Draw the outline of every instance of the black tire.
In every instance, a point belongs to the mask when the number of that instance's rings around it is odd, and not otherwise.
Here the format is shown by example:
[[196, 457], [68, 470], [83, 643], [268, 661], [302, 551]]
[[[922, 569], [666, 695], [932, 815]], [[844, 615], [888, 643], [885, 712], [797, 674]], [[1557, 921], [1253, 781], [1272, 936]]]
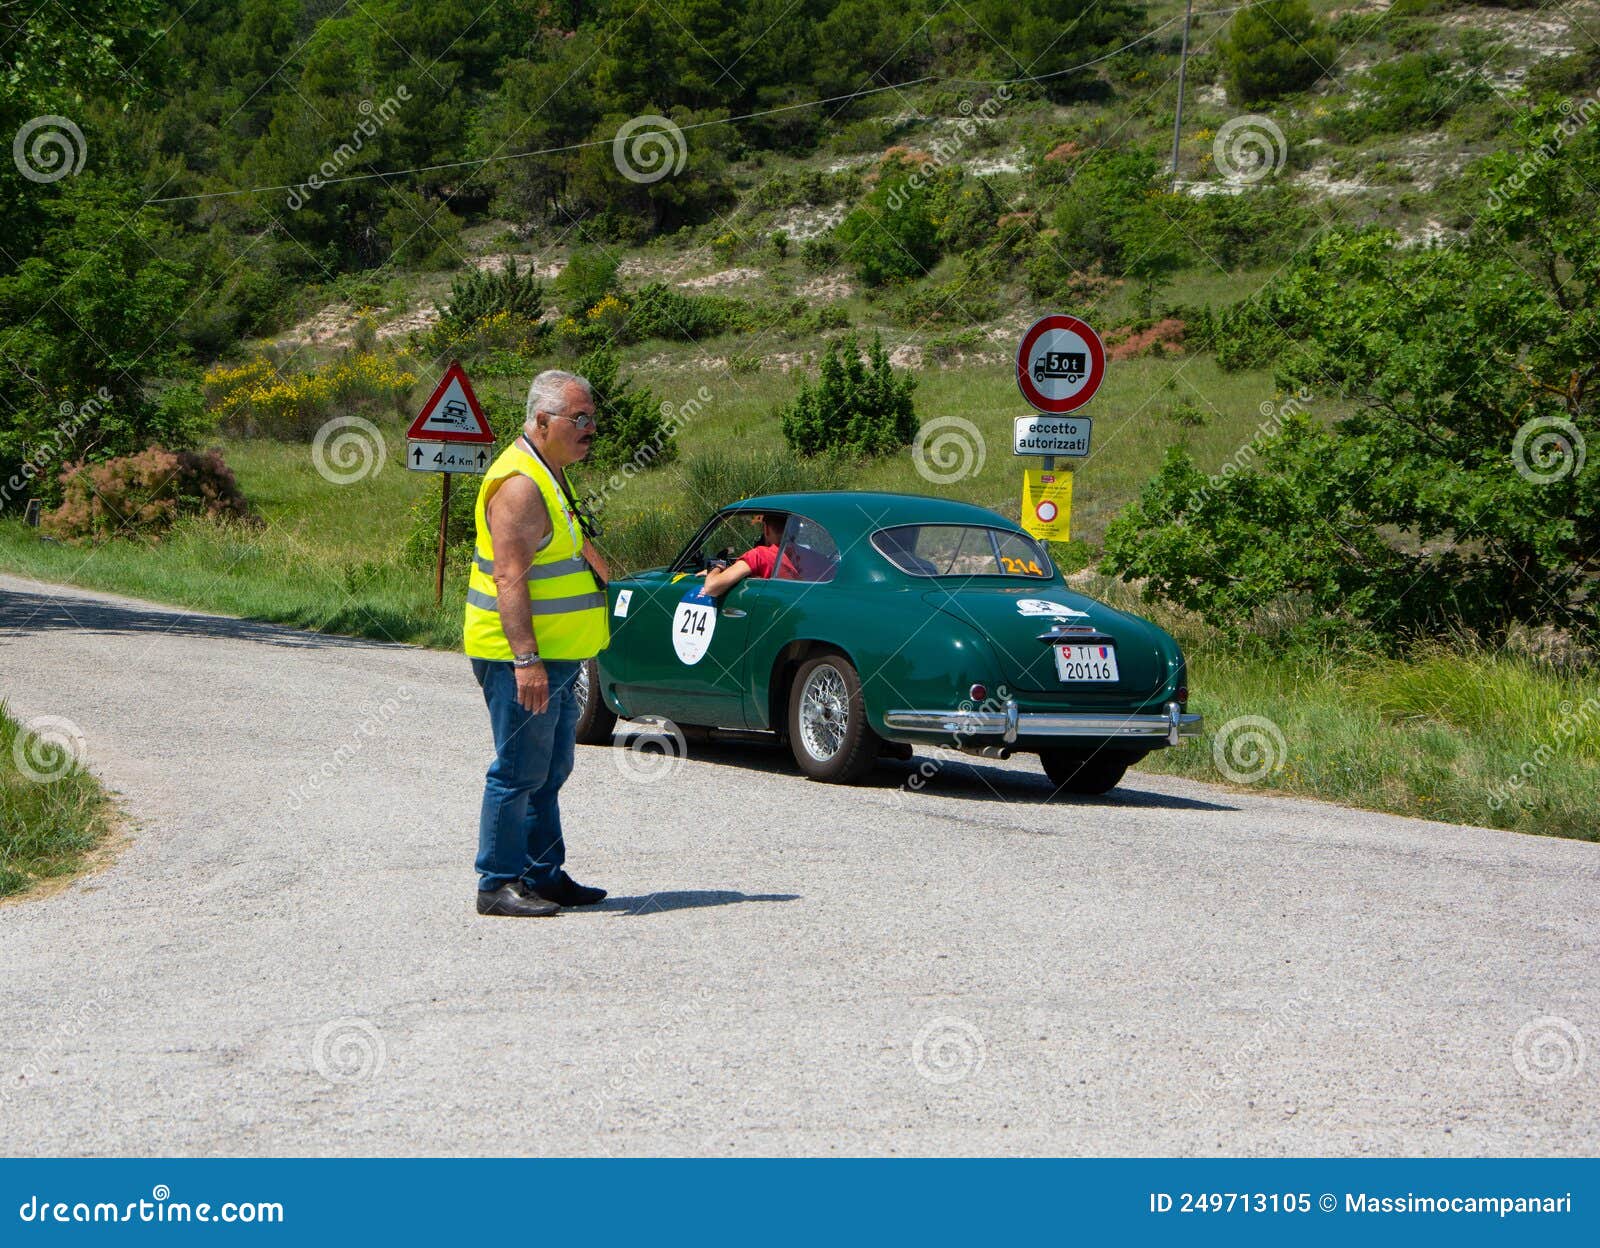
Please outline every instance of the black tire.
[[867, 723], [859, 678], [851, 663], [841, 655], [829, 653], [807, 660], [797, 671], [790, 692], [787, 721], [790, 747], [799, 767], [810, 778], [824, 782], [849, 784], [858, 780], [874, 766], [881, 742]]
[[1124, 755], [1106, 750], [1090, 753], [1068, 749], [1041, 750], [1040, 757], [1046, 774], [1057, 787], [1074, 795], [1102, 795], [1119, 785], [1132, 761]]
[[572, 689], [579, 704], [579, 716], [575, 733], [576, 741], [583, 744], [598, 745], [610, 745], [617, 717], [605, 703], [599, 689], [599, 674], [597, 661], [591, 658], [584, 662]]

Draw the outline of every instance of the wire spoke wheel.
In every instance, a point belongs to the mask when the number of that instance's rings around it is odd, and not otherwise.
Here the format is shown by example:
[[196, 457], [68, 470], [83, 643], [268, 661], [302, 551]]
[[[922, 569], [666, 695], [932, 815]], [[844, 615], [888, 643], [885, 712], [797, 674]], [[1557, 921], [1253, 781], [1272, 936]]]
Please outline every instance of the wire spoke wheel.
[[859, 677], [846, 656], [831, 652], [817, 655], [803, 663], [793, 680], [787, 713], [789, 745], [798, 765], [810, 778], [833, 783], [854, 783], [868, 771], [875, 761], [881, 741], [872, 730]]
[[843, 744], [849, 725], [850, 710], [848, 693], [843, 678], [835, 667], [823, 665], [816, 668], [806, 681], [802, 691], [799, 719], [802, 739], [807, 751], [819, 761], [828, 761], [836, 755]]

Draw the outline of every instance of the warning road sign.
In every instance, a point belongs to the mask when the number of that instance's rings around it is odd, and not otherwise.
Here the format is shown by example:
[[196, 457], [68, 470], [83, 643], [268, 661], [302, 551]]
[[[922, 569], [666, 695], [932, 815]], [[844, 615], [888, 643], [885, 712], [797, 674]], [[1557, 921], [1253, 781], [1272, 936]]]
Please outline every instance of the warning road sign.
[[1017, 355], [1017, 380], [1024, 398], [1037, 410], [1052, 414], [1061, 414], [1075, 410], [1088, 402], [1099, 388], [1105, 376], [1105, 349], [1097, 333], [1085, 322], [1073, 316], [1058, 313], [1049, 315], [1035, 322], [1023, 335]]
[[407, 438], [411, 440], [492, 444], [495, 439], [487, 419], [459, 362], [452, 361], [440, 383], [407, 431]]

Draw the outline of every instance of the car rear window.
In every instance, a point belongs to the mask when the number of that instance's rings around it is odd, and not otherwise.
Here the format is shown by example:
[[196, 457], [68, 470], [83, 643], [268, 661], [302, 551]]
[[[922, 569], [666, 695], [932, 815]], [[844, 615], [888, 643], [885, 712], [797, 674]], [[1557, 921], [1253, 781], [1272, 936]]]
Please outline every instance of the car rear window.
[[1049, 580], [1054, 574], [1049, 558], [1040, 545], [1022, 533], [980, 525], [927, 524], [898, 526], [874, 532], [871, 541], [880, 553], [902, 571], [919, 576], [1019, 576]]

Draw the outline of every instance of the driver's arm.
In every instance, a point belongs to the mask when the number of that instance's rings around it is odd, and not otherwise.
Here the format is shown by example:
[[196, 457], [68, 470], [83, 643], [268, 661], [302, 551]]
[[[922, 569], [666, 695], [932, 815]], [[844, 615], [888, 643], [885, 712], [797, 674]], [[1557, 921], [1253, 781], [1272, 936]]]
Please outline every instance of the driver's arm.
[[742, 557], [726, 568], [710, 570], [705, 573], [704, 593], [710, 597], [720, 597], [752, 573], [753, 569]]

